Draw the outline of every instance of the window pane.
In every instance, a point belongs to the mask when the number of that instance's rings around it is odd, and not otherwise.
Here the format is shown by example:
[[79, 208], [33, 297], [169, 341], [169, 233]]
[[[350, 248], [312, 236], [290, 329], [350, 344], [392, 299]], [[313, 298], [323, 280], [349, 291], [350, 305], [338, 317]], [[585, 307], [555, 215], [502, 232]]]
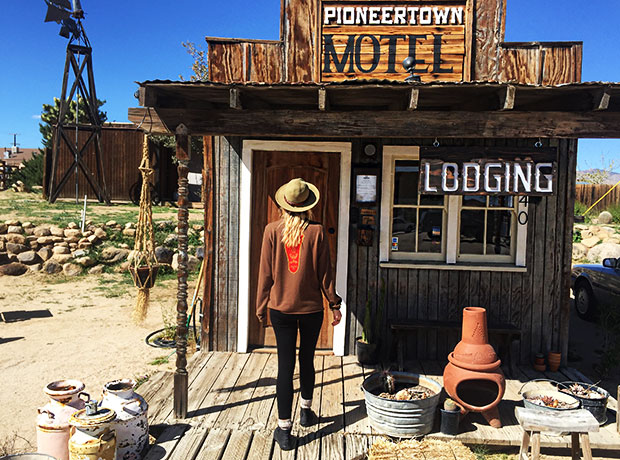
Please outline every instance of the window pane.
[[442, 245], [443, 211], [434, 209], [420, 209], [419, 215], [420, 217], [420, 222], [418, 232], [418, 252], [429, 253], [441, 253]]
[[512, 211], [489, 211], [487, 217], [487, 246], [486, 251], [488, 255], [510, 255], [511, 229], [511, 225]]
[[416, 209], [404, 208], [394, 208], [393, 211], [392, 234], [392, 250], [400, 252], [415, 252], [416, 220]]
[[419, 170], [419, 162], [415, 161], [396, 161], [395, 166], [394, 191], [394, 204], [404, 204], [413, 205], [418, 204], [418, 192]]
[[490, 197], [489, 198], [489, 206], [492, 207], [508, 207], [512, 208], [514, 204], [514, 197], [510, 196], [492, 196]]
[[462, 210], [461, 215], [460, 242], [460, 254], [483, 254], [484, 236], [484, 221], [485, 211]]
[[486, 196], [472, 195], [464, 195], [462, 198], [462, 206], [467, 207], [485, 207], [486, 205]]
[[444, 206], [444, 195], [420, 195], [420, 204], [423, 205], [440, 206]]

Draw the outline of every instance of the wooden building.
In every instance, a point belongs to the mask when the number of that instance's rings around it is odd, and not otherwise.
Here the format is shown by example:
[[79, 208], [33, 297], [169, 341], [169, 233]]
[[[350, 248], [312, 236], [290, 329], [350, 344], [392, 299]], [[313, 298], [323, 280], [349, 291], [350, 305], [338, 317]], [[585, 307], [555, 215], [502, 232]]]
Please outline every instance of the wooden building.
[[[276, 217], [275, 190], [289, 179], [301, 176], [319, 186], [322, 199], [314, 216], [328, 229], [339, 294], [344, 298], [344, 320], [334, 329], [326, 320], [319, 344], [338, 355], [354, 353], [355, 338], [360, 335], [367, 299], [375, 307], [385, 298], [381, 337], [389, 344], [392, 324], [460, 320], [463, 306], [486, 306], [490, 323], [513, 325], [521, 335], [513, 350], [519, 361], [530, 362], [533, 353], [568, 349], [569, 293], [577, 138], [620, 138], [620, 84], [581, 83], [582, 43], [506, 43], [504, 39], [506, 0], [283, 0], [279, 41], [207, 38], [210, 79], [205, 82], [146, 81], [140, 84], [140, 108], [130, 110], [130, 118], [151, 132], [175, 132], [182, 141], [188, 134], [205, 136], [205, 160], [208, 189], [207, 245], [213, 256], [205, 296], [204, 334], [211, 350], [246, 352], [254, 348], [274, 345], [273, 334], [261, 328], [253, 313], [257, 263], [263, 226]], [[406, 336], [406, 352], [412, 357], [443, 360], [459, 339], [458, 330], [426, 327]], [[412, 80], [400, 63], [410, 57]], [[181, 147], [181, 161], [187, 152]]]
[[[105, 123], [102, 128], [101, 135], [102, 163], [107, 190], [111, 200], [139, 202], [141, 179], [139, 167], [142, 156], [144, 133], [132, 124], [122, 123]], [[177, 172], [172, 160], [174, 150], [163, 145], [151, 143], [150, 148], [155, 171], [154, 190], [161, 201], [174, 201], [176, 189]], [[59, 184], [66, 174], [69, 174], [59, 193], [59, 198], [76, 198], [76, 184], [74, 168], [74, 152], [63, 142], [59, 147], [58, 163], [55, 173], [55, 184]], [[84, 171], [80, 170], [77, 179], [77, 196], [81, 199], [86, 195], [95, 199], [96, 195]], [[81, 159], [93, 175], [97, 170], [96, 158], [94, 146], [91, 142]], [[44, 190], [47, 197], [52, 171], [52, 153], [46, 154], [44, 174]], [[78, 145], [85, 145], [90, 135], [90, 131], [80, 130], [78, 134]], [[201, 162], [199, 158], [198, 165], [191, 170], [200, 172]], [[70, 137], [75, 136], [73, 131]]]

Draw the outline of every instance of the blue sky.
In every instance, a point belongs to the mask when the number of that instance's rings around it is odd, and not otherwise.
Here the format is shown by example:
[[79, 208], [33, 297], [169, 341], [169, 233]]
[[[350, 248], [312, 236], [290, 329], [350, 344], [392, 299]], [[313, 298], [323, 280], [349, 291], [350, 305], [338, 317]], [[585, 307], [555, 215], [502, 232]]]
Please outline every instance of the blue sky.
[[[279, 39], [280, 0], [179, 0], [175, 1], [147, 0], [81, 0], [87, 15], [84, 25], [93, 47], [94, 68], [98, 97], [107, 101], [104, 107], [110, 121], [127, 121], [127, 108], [139, 105], [133, 95], [138, 86], [133, 82], [153, 79], [178, 79], [179, 74], [190, 75], [192, 60], [181, 45], [184, 40], [202, 44], [205, 36], [274, 39]], [[22, 147], [34, 148], [40, 145], [38, 126], [42, 103], [49, 103], [60, 94], [65, 54], [66, 40], [58, 35], [59, 27], [54, 23], [44, 23], [46, 6], [43, 0], [5, 0], [2, 5], [3, 21], [0, 55], [3, 64], [0, 76], [0, 146], [10, 146], [13, 138], [9, 133], [19, 133], [18, 142]], [[600, 0], [588, 2], [573, 0], [508, 0], [506, 41], [552, 41], [563, 40], [584, 42], [583, 81], [620, 81], [620, 54], [616, 45], [620, 42], [620, 29], [616, 23], [620, 8], [619, 0]], [[616, 170], [620, 170], [620, 140], [581, 140], [578, 161], [580, 169], [605, 166], [601, 161], [602, 154], [607, 162], [616, 159]]]

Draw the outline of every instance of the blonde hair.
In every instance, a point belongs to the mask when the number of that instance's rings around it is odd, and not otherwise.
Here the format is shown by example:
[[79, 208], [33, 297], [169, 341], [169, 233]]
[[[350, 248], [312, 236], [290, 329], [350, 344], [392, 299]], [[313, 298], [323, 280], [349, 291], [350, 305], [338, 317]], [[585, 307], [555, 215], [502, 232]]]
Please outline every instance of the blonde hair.
[[311, 210], [303, 212], [291, 212], [284, 209], [280, 209], [283, 222], [282, 227], [282, 238], [281, 240], [286, 247], [294, 247], [300, 244], [302, 235], [309, 224], [310, 219], [312, 218], [312, 214]]

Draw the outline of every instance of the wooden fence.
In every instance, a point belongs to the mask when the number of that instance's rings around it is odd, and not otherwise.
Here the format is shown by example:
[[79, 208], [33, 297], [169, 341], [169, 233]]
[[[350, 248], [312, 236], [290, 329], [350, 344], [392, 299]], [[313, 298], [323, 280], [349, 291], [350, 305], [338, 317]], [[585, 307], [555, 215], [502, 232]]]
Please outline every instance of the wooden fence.
[[6, 161], [0, 159], [0, 190], [5, 190], [10, 186], [11, 182], [11, 177], [13, 172], [15, 168], [13, 166], [7, 165]]
[[[579, 202], [589, 207], [593, 204], [612, 188], [614, 185], [603, 185], [581, 184], [576, 184], [576, 202]], [[591, 212], [600, 212], [612, 206], [620, 206], [620, 186], [618, 186], [594, 207]]]

